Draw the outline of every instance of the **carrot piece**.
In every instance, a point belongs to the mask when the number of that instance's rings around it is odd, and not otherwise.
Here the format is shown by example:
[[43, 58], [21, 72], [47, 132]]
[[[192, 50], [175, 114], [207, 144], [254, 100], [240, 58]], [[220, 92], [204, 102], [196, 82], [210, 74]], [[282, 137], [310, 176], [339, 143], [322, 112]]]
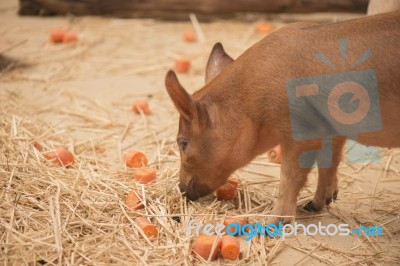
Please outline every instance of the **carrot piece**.
[[[218, 256], [221, 244], [221, 240], [216, 238], [218, 237], [214, 235], [209, 236], [207, 235], [200, 235], [195, 238], [195, 239], [192, 245], [192, 251], [199, 256], [206, 260], [210, 259], [211, 260], [215, 260]], [[214, 250], [212, 250], [212, 249], [214, 245]]]
[[49, 32], [50, 36], [49, 36], [51, 41], [54, 43], [61, 43], [63, 40], [65, 34], [65, 30], [58, 28], [54, 28], [56, 29], [51, 29]]
[[237, 195], [238, 189], [237, 191], [238, 185], [238, 181], [236, 178], [230, 177], [224, 185], [217, 189], [216, 193], [217, 199], [222, 200], [227, 200], [234, 199]]
[[34, 142], [33, 145], [38, 151], [43, 151], [43, 147], [40, 143], [36, 142]]
[[[231, 224], [235, 224], [236, 222], [241, 226], [245, 226], [243, 225], [247, 224], [247, 220], [243, 218], [225, 218], [224, 222], [222, 223], [226, 226], [230, 225]], [[232, 233], [235, 231], [235, 228], [231, 227], [227, 229], [229, 230], [228, 231]]]
[[151, 168], [141, 168], [143, 169], [138, 169], [137, 171], [133, 173], [133, 177], [138, 183], [145, 184], [149, 183], [156, 180], [156, 173], [155, 169]]
[[256, 31], [259, 33], [268, 33], [272, 31], [273, 30], [273, 26], [270, 23], [266, 22], [263, 22], [259, 23], [256, 27]]
[[280, 164], [282, 159], [281, 149], [280, 145], [278, 145], [271, 149], [272, 150], [267, 151], [267, 156], [272, 163]]
[[135, 113], [139, 114], [141, 110], [144, 114], [151, 114], [151, 112], [147, 101], [143, 100], [138, 100], [133, 103], [133, 107], [132, 108]]
[[192, 30], [189, 30], [185, 31], [183, 36], [185, 41], [188, 42], [195, 42], [196, 40], [196, 35], [194, 31]]
[[45, 158], [54, 162], [61, 166], [69, 166], [73, 164], [74, 164], [75, 160], [73, 154], [62, 146], [56, 146], [56, 148], [54, 152], [51, 152], [43, 154], [43, 155]]
[[135, 193], [133, 190], [129, 192], [126, 198], [125, 203], [129, 209], [137, 210], [145, 208], [142, 202], [142, 198], [140, 194]]
[[77, 41], [77, 37], [76, 33], [72, 32], [65, 32], [65, 33], [62, 40], [65, 43], [72, 43]]
[[191, 64], [189, 60], [185, 59], [180, 59], [175, 61], [175, 65], [174, 68], [176, 72], [181, 73], [187, 73], [189, 71], [190, 67]]
[[238, 240], [238, 239], [233, 236], [228, 235], [224, 235], [222, 236], [221, 245], [221, 254], [224, 259], [233, 260], [237, 259], [239, 257], [240, 253], [240, 244]]
[[150, 222], [146, 217], [139, 217], [135, 219], [136, 224], [141, 228], [146, 236], [150, 238], [151, 237], [157, 237], [158, 235], [158, 231], [157, 227]]
[[137, 168], [141, 167], [146, 166], [148, 162], [147, 158], [143, 152], [133, 150], [129, 150], [125, 152], [124, 156], [124, 160], [126, 164], [127, 167], [133, 168]]

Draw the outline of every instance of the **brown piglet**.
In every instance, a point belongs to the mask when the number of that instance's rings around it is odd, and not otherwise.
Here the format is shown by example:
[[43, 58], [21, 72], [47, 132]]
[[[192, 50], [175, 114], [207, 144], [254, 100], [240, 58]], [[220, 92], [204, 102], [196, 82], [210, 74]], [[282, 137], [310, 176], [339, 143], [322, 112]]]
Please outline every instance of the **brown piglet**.
[[[272, 33], [251, 47], [235, 60], [226, 54], [221, 44], [217, 43], [212, 50], [207, 66], [205, 86], [191, 95], [182, 87], [173, 71], [167, 73], [165, 82], [167, 91], [180, 115], [177, 139], [181, 154], [180, 187], [188, 199], [194, 200], [211, 193], [226, 182], [228, 177], [237, 169], [244, 166], [257, 156], [280, 144], [282, 153], [281, 176], [278, 196], [268, 223], [289, 222], [295, 216], [297, 197], [314, 163], [318, 164], [318, 183], [314, 199], [305, 207], [312, 211], [319, 211], [338, 196], [337, 168], [342, 156], [342, 149], [347, 138], [353, 139], [362, 144], [381, 147], [400, 147], [400, 60], [400, 11], [322, 25], [311, 23], [294, 23]], [[308, 151], [321, 151], [326, 149], [326, 139], [328, 144], [328, 164], [322, 164], [321, 153], [308, 153], [307, 164], [302, 164], [300, 157]], [[341, 113], [340, 105], [346, 93], [354, 96], [349, 101], [350, 110]], [[300, 82], [295, 94], [291, 97], [292, 82]], [[376, 95], [362, 89], [369, 86], [376, 87]], [[300, 84], [314, 77], [317, 84]], [[323, 88], [333, 85], [335, 93]], [[332, 80], [346, 85], [335, 87]], [[299, 105], [291, 104], [301, 98]], [[300, 133], [294, 133], [296, 128], [300, 128]], [[352, 103], [359, 102], [357, 108]], [[309, 133], [301, 132], [302, 128]], [[369, 119], [367, 124], [363, 119]]]

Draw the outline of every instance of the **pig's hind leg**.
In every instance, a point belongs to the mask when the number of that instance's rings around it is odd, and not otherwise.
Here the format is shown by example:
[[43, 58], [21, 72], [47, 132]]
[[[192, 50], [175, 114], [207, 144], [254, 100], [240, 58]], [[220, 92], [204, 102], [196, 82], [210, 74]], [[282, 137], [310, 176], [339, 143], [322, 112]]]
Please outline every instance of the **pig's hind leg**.
[[318, 168], [318, 180], [317, 189], [315, 194], [313, 200], [308, 203], [304, 206], [305, 210], [314, 212], [319, 211], [326, 205], [327, 206], [333, 201], [331, 200], [336, 200], [338, 192], [337, 169], [341, 159], [342, 155], [342, 150], [346, 140], [347, 139], [338, 137], [332, 140], [332, 168]]

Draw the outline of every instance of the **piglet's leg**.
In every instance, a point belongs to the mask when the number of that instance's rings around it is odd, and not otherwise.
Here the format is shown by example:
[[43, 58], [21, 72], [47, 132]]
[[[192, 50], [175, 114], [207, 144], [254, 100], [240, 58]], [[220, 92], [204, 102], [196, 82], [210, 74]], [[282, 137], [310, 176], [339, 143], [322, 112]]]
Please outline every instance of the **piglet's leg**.
[[305, 209], [309, 211], [319, 211], [326, 205], [330, 205], [331, 201], [336, 199], [338, 191], [337, 168], [341, 160], [342, 150], [345, 143], [345, 138], [334, 138], [332, 142], [332, 163], [331, 168], [318, 168], [318, 183], [316, 192], [312, 201], [311, 201], [304, 206]]
[[299, 155], [302, 153], [293, 145], [282, 146], [282, 156], [281, 173], [278, 196], [275, 205], [271, 214], [267, 219], [267, 223], [279, 223], [277, 222], [289, 223], [294, 218], [297, 205], [297, 197], [301, 189], [304, 185], [306, 181], [308, 173], [309, 173], [316, 157], [316, 153], [309, 153], [307, 159], [309, 167], [308, 168], [302, 167], [299, 161]]

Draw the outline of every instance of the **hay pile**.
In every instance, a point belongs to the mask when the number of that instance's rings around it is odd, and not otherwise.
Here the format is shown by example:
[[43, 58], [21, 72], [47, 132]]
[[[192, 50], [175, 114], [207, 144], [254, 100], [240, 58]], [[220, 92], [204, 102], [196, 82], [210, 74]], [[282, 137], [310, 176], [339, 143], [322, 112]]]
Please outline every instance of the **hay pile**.
[[[1, 98], [7, 100], [1, 111], [0, 118], [0, 177], [1, 185], [0, 226], [2, 260], [7, 264], [35, 263], [52, 265], [57, 264], [129, 264], [136, 263], [161, 264], [189, 264], [194, 260], [190, 254], [190, 239], [185, 226], [191, 218], [201, 222], [222, 222], [225, 213], [240, 214], [250, 205], [250, 195], [243, 194], [239, 202], [219, 202], [208, 198], [209, 205], [196, 202], [188, 204], [181, 196], [177, 187], [178, 181], [177, 177], [179, 158], [174, 139], [174, 134], [170, 133], [168, 138], [158, 138], [158, 132], [151, 130], [156, 127], [153, 120], [144, 116], [135, 116], [135, 126], [129, 121], [125, 124], [107, 119], [95, 103], [83, 98], [73, 98], [73, 103], [64, 105], [78, 111], [72, 113], [63, 108], [50, 107], [40, 108], [31, 105], [29, 101], [17, 93], [3, 92]], [[158, 182], [144, 186], [134, 182], [130, 175], [131, 171], [123, 166], [120, 156], [123, 150], [133, 146], [145, 150], [150, 158], [150, 164], [158, 169]], [[77, 163], [70, 168], [59, 167], [48, 161], [32, 146], [35, 141], [41, 143], [46, 150], [52, 150], [58, 143], [64, 145], [76, 155]], [[132, 220], [139, 215], [147, 215], [159, 228], [160, 236], [156, 241], [142, 236]], [[137, 189], [146, 197], [146, 210], [136, 212], [127, 209], [124, 203], [125, 196], [132, 189]], [[63, 121], [53, 126], [42, 121], [35, 115], [45, 111], [52, 113]], [[77, 139], [72, 134], [80, 129], [94, 133], [99, 137], [83, 140]], [[136, 135], [132, 142], [123, 141], [134, 131]], [[253, 255], [249, 252], [246, 261], [252, 260]], [[78, 107], [86, 106], [86, 110], [81, 112]], [[270, 209], [270, 204], [259, 210]], [[271, 248], [275, 241], [268, 241]], [[166, 129], [159, 130], [165, 133]], [[65, 116], [69, 117], [67, 122]]]
[[[20, 94], [12, 92], [2, 92], [1, 96], [4, 100], [0, 115], [0, 178], [1, 194], [0, 217], [1, 261], [5, 264], [17, 265], [22, 264], [71, 265], [84, 264], [147, 264], [154, 265], [181, 264], [188, 265], [202, 260], [192, 257], [189, 250], [192, 237], [187, 234], [188, 221], [217, 224], [227, 216], [237, 215], [249, 218], [250, 222], [264, 221], [262, 215], [270, 212], [279, 179], [264, 173], [266, 169], [275, 167], [265, 162], [266, 158], [259, 158], [248, 167], [237, 173], [240, 179], [240, 194], [236, 201], [217, 201], [212, 195], [199, 202], [186, 202], [181, 196], [178, 189], [178, 179], [179, 155], [174, 141], [175, 125], [170, 124], [157, 130], [158, 116], [138, 116], [121, 107], [113, 110], [120, 115], [113, 118], [103, 110], [97, 102], [76, 94], [64, 105], [77, 112], [72, 113], [59, 106], [37, 107]], [[326, 264], [364, 262], [369, 264], [376, 260], [390, 264], [400, 261], [398, 256], [387, 255], [375, 240], [350, 236], [360, 242], [352, 251], [342, 250], [316, 238], [300, 236], [296, 238], [287, 239], [255, 237], [252, 241], [242, 241], [240, 264], [260, 264], [273, 261], [280, 252], [290, 249], [304, 253], [294, 259], [300, 264], [312, 257]], [[131, 176], [132, 170], [126, 169], [121, 160], [122, 151], [132, 147], [144, 150], [150, 158], [150, 164], [158, 169], [158, 182], [144, 186], [134, 182]], [[72, 167], [67, 168], [59, 167], [48, 161], [33, 147], [33, 142], [40, 142], [48, 151], [58, 144], [66, 145], [76, 156], [78, 162]], [[160, 230], [159, 238], [151, 240], [142, 235], [133, 221], [138, 215], [147, 215]], [[133, 211], [126, 208], [124, 200], [131, 188], [140, 191], [146, 199], [145, 211]], [[354, 217], [334, 206], [330, 213], [312, 215], [313, 222], [328, 216], [352, 223], [357, 223]], [[398, 212], [400, 206], [394, 200], [393, 195], [389, 195], [390, 205], [382, 217]], [[59, 123], [49, 124], [39, 118], [44, 111], [51, 112]], [[313, 186], [311, 190], [306, 187], [298, 204], [306, 203], [312, 196]], [[393, 241], [398, 238], [398, 222], [397, 231], [386, 227], [390, 237], [379, 242]], [[92, 134], [76, 135], [77, 131], [86, 131]], [[298, 220], [308, 218], [300, 213]], [[287, 262], [280, 257], [278, 264]], [[345, 184], [354, 182], [345, 178]], [[264, 192], [272, 187], [271, 193]], [[395, 221], [395, 217], [386, 223]]]

